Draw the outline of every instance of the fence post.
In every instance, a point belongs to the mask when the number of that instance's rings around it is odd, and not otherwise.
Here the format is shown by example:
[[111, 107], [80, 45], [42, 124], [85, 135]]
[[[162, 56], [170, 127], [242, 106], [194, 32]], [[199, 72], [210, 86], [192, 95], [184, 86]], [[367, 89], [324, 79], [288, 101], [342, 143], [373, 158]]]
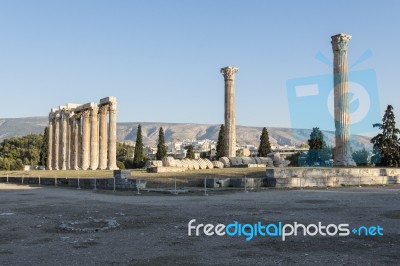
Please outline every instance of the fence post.
[[176, 176], [174, 179], [174, 195], [177, 195], [177, 187]]
[[57, 176], [55, 176], [55, 181], [53, 182], [55, 182], [54, 186], [57, 187]]
[[248, 177], [244, 176], [244, 192], [247, 193], [248, 193], [247, 186], [247, 178]]
[[141, 194], [140, 191], [140, 187], [139, 189], [140, 183], [140, 179], [138, 179], [136, 183], [137, 193], [135, 194], [140, 195]]
[[205, 176], [204, 181], [204, 192], [203, 196], [208, 196], [207, 191], [207, 186], [206, 181], [207, 183], [207, 179]]
[[94, 182], [94, 190], [97, 190], [97, 180], [95, 177]]
[[116, 185], [115, 174], [113, 177], [113, 191], [117, 190], [116, 189]]
[[80, 184], [80, 177], [78, 174], [78, 183], [77, 181], [78, 185], [77, 183], [77, 189], [81, 189]]
[[9, 183], [9, 175], [7, 173], [7, 178], [6, 183]]
[[24, 173], [22, 176], [21, 182], [23, 185], [24, 181]]
[[41, 176], [39, 174], [38, 179], [38, 184], [41, 185]]

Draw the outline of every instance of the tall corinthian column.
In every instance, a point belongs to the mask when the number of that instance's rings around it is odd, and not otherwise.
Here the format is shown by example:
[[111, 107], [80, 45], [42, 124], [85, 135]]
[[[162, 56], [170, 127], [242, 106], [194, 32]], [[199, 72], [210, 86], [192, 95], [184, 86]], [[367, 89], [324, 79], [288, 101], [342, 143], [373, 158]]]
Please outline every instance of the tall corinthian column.
[[90, 142], [90, 169], [93, 170], [97, 170], [99, 162], [99, 135], [98, 114], [98, 108], [96, 104], [95, 104], [91, 107], [90, 112], [91, 133]]
[[54, 117], [54, 113], [50, 111], [49, 116], [48, 133], [48, 141], [47, 160], [47, 168], [48, 170], [52, 170], [53, 169], [52, 164], [53, 160], [52, 155], [53, 157], [53, 131]]
[[70, 126], [69, 133], [70, 133], [69, 138], [69, 162], [68, 169], [73, 169], [74, 171], [75, 157], [76, 151], [75, 132], [75, 116], [73, 115], [70, 116], [69, 125]]
[[225, 83], [225, 156], [230, 157], [236, 157], [236, 149], [235, 151], [236, 143], [236, 128], [235, 97], [235, 74], [240, 70], [236, 67], [228, 66], [224, 68], [221, 68], [220, 72], [223, 74]]
[[348, 65], [347, 58], [348, 44], [352, 36], [343, 33], [332, 36], [332, 42], [331, 40], [334, 56], [334, 105], [335, 127], [335, 155], [334, 166], [356, 166], [350, 152], [350, 125], [349, 104], [349, 100], [348, 93], [349, 95], [348, 80]]
[[89, 168], [90, 146], [90, 112], [89, 110], [85, 110], [82, 115], [83, 119], [82, 148], [82, 163], [81, 168], [82, 170], [86, 170]]
[[69, 113], [65, 110], [63, 110], [61, 119], [62, 123], [61, 132], [62, 132], [61, 143], [61, 154], [60, 158], [61, 162], [61, 170], [66, 170], [66, 166], [68, 158], [67, 157], [68, 137], [68, 127]]
[[108, 106], [106, 105], [102, 105], [101, 107], [100, 105], [99, 116], [99, 164], [98, 169], [103, 170], [107, 168], [107, 120]]
[[75, 123], [76, 131], [75, 135], [76, 145], [76, 160], [75, 169], [82, 169], [82, 115], [83, 114], [79, 113], [76, 119], [76, 125]]
[[117, 102], [115, 101], [111, 101], [109, 105], [109, 128], [108, 149], [108, 164], [107, 168], [110, 170], [114, 170], [118, 168], [116, 164], [116, 121], [117, 106]]
[[53, 155], [53, 169], [55, 170], [59, 170], [59, 153], [60, 135], [60, 112], [58, 111], [56, 111], [54, 115], [54, 121], [55, 125], [54, 128], [54, 136]]

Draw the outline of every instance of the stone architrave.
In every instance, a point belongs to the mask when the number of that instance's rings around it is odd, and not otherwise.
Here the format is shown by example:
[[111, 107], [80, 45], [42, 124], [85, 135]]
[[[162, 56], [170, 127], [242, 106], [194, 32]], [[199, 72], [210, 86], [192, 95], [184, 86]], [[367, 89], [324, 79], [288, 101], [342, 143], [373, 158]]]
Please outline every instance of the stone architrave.
[[52, 163], [53, 165], [53, 139], [54, 121], [54, 114], [55, 113], [51, 112], [49, 114], [48, 134], [48, 142], [47, 161], [47, 168], [48, 170], [52, 170], [53, 168]]
[[85, 109], [82, 113], [83, 120], [82, 139], [82, 162], [81, 169], [84, 170], [88, 170], [89, 166], [90, 154], [90, 128], [91, 130], [90, 121], [90, 111]]
[[102, 170], [107, 169], [107, 144], [108, 146], [107, 140], [108, 142], [107, 133], [107, 122], [108, 106], [106, 105], [101, 105], [99, 111], [99, 164], [98, 169]]
[[348, 67], [347, 56], [348, 46], [351, 36], [346, 34], [340, 33], [342, 34], [335, 35], [331, 37], [332, 41], [331, 42], [334, 55], [334, 105], [335, 127], [335, 155], [334, 166], [357, 166], [352, 158], [350, 148], [350, 125], [349, 102], [348, 73]]
[[59, 170], [59, 157], [60, 133], [60, 112], [58, 111], [56, 111], [54, 115], [54, 124], [55, 122], [54, 130], [54, 134], [53, 155], [53, 170]]
[[118, 169], [117, 165], [116, 164], [116, 132], [117, 134], [116, 123], [117, 103], [116, 101], [111, 101], [109, 105], [109, 128], [108, 149], [108, 164], [107, 169], [112, 170]]
[[235, 67], [228, 66], [224, 68], [221, 68], [220, 72], [223, 74], [225, 83], [225, 116], [224, 114], [225, 122], [225, 156], [230, 157], [236, 157], [236, 151], [235, 149], [236, 145], [236, 124], [235, 101], [235, 75], [239, 69]]
[[90, 148], [90, 169], [93, 170], [97, 170], [99, 162], [99, 135], [98, 114], [98, 109], [97, 105], [93, 105], [91, 109], [90, 110], [90, 121], [91, 127]]

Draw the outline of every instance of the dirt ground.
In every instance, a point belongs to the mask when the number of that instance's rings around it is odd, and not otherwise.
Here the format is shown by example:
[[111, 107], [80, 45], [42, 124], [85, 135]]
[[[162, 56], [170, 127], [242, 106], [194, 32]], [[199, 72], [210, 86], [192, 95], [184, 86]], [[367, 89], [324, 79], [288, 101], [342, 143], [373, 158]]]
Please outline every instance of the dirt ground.
[[[209, 190], [209, 197], [198, 193], [175, 195], [142, 192], [141, 196], [132, 192], [121, 192], [84, 190], [56, 187], [31, 187], [22, 185], [0, 184], [0, 265], [285, 265], [289, 264], [312, 265], [394, 265], [400, 261], [400, 186], [324, 189], [282, 190], [272, 189], [246, 193], [238, 190], [221, 193]], [[292, 236], [283, 241], [278, 237], [256, 237], [247, 242], [244, 237], [214, 236], [188, 236], [188, 222], [195, 218], [197, 223], [227, 224], [237, 221], [241, 223], [272, 222], [292, 223], [297, 222], [306, 224], [315, 223], [332, 224], [348, 223], [351, 227], [380, 225], [384, 230], [384, 236], [359, 236], [352, 234], [346, 237]]]

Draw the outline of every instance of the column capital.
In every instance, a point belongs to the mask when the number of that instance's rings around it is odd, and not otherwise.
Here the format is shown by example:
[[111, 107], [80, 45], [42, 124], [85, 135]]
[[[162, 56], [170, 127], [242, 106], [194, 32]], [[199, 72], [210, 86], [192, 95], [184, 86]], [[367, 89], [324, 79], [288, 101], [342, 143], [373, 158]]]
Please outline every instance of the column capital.
[[90, 114], [90, 110], [88, 109], [84, 110], [81, 114], [82, 114], [82, 117], [87, 118], [89, 118]]
[[89, 110], [90, 110], [90, 115], [91, 117], [99, 115], [98, 114], [99, 109], [97, 105], [96, 106], [92, 106]]
[[235, 78], [235, 74], [238, 72], [239, 68], [238, 67], [226, 66], [228, 67], [221, 68], [219, 72], [223, 74], [225, 80], [233, 80]]
[[332, 40], [331, 41], [333, 52], [347, 52], [348, 44], [352, 36], [347, 34], [342, 33], [332, 36], [331, 37]]
[[108, 111], [108, 106], [106, 105], [103, 105], [99, 106], [99, 114], [104, 115], [106, 115]]
[[109, 110], [111, 114], [116, 114], [117, 110], [117, 102], [110, 102], [109, 105]]

